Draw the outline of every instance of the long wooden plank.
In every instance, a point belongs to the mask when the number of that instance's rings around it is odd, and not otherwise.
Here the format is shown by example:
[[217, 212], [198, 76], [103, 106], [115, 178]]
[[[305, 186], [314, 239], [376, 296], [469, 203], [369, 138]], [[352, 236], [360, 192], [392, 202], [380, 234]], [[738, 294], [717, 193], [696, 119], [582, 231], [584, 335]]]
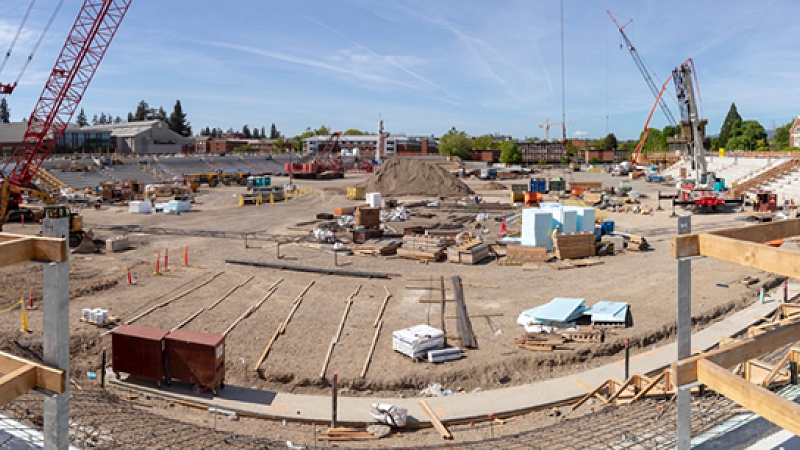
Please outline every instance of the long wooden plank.
[[37, 367], [30, 365], [24, 365], [5, 375], [0, 378], [0, 406], [4, 406], [20, 396], [37, 387]]
[[392, 296], [391, 292], [389, 291], [388, 287], [384, 286], [385, 292], [386, 290], [386, 295], [384, 299], [381, 307], [376, 318], [373, 327], [377, 327], [380, 321], [382, 321], [382, 317], [389, 300]]
[[752, 338], [747, 338], [719, 349], [693, 356], [673, 363], [672, 368], [675, 374], [676, 384], [680, 386], [697, 381], [697, 363], [702, 360], [707, 360], [725, 368], [730, 368], [747, 360], [760, 356], [784, 345], [790, 344], [800, 340], [800, 322], [790, 324], [762, 334]]
[[420, 400], [418, 403], [424, 412], [428, 417], [434, 427], [444, 439], [452, 439], [452, 435], [446, 427], [440, 420], [436, 414], [424, 400]]
[[280, 323], [276, 330], [263, 351], [253, 368], [254, 372], [258, 370], [265, 360], [269, 353], [273, 344], [277, 340], [278, 336], [284, 333], [286, 327], [296, 311], [299, 307], [307, 291], [314, 285], [315, 281], [313, 279], [294, 300], [292, 308], [284, 321]]
[[66, 376], [64, 371], [44, 365], [26, 360], [22, 358], [4, 352], [0, 352], [0, 373], [8, 374], [24, 366], [33, 366], [37, 368], [37, 387], [59, 394], [64, 392], [66, 388]]
[[355, 291], [349, 296], [340, 322], [335, 335], [332, 339], [320, 374], [320, 378], [325, 378], [325, 376], [333, 351], [341, 336], [342, 331], [353, 302], [353, 298], [360, 292], [362, 285], [358, 285]]
[[791, 219], [742, 227], [718, 230], [707, 233], [681, 235], [672, 237], [671, 249], [673, 258], [679, 258], [695, 256], [700, 256], [699, 241], [701, 237], [709, 235], [718, 237], [722, 237], [745, 242], [758, 243], [800, 235], [800, 219]]
[[254, 279], [254, 274], [247, 278], [247, 279], [233, 287], [226, 293], [221, 297], [209, 305], [206, 309], [212, 310], [220, 303], [226, 299], [231, 295], [237, 290], [245, 285], [253, 279]]
[[366, 374], [374, 352], [379, 337], [383, 322], [382, 319], [378, 324], [372, 341], [371, 346], [366, 358], [364, 366], [360, 375], [361, 378], [364, 378]]
[[698, 380], [713, 390], [721, 394], [758, 415], [783, 428], [795, 434], [800, 436], [800, 405], [767, 390], [762, 387], [748, 382], [709, 360], [700, 360], [697, 364]]
[[125, 324], [130, 324], [142, 318], [156, 310], [165, 306], [189, 294], [206, 285], [224, 273], [224, 271], [220, 271], [210, 277], [199, 284], [167, 300], [151, 307], [141, 313], [126, 321]]
[[277, 288], [269, 290], [267, 294], [259, 301], [253, 305], [249, 308], [241, 315], [223, 332], [223, 336], [227, 336], [239, 323], [248, 317], [254, 312], [260, 308], [263, 303], [273, 295]]

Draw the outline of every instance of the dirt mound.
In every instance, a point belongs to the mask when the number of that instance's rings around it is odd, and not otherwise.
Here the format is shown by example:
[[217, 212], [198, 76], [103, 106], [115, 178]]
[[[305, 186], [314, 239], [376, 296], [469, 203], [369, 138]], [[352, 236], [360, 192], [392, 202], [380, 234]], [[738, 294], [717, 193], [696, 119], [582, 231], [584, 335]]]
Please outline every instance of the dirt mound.
[[492, 181], [483, 186], [484, 191], [485, 190], [504, 190], [508, 189], [506, 186], [501, 183], [493, 181]]
[[385, 196], [424, 195], [440, 197], [458, 197], [474, 193], [467, 185], [437, 164], [417, 160], [405, 159], [390, 159], [372, 176], [363, 185], [367, 192], [379, 192]]

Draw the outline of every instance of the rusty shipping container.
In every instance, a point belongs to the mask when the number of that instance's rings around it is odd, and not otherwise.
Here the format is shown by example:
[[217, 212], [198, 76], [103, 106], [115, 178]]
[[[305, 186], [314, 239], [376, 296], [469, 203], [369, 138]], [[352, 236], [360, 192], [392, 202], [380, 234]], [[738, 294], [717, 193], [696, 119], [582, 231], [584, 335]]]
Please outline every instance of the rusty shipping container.
[[170, 333], [165, 330], [133, 325], [121, 325], [112, 331], [112, 369], [119, 378], [119, 373], [127, 373], [133, 376], [146, 378], [155, 380], [159, 387], [165, 375], [164, 356], [164, 338]]
[[214, 389], [224, 382], [225, 368], [225, 336], [180, 329], [170, 333], [164, 338], [165, 346], [167, 378], [203, 386]]

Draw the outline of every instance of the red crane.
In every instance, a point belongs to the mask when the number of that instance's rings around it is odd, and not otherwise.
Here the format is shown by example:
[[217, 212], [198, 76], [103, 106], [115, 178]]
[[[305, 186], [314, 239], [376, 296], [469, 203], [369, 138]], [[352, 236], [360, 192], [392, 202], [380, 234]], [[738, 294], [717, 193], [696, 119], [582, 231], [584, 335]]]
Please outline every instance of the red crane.
[[4, 177], [0, 185], [0, 230], [9, 209], [18, 208], [23, 190], [34, 191], [42, 192], [32, 186], [32, 181], [39, 168], [67, 127], [130, 5], [132, 0], [85, 0], [83, 5], [30, 117], [23, 141], [3, 168]]
[[334, 156], [338, 141], [343, 132], [339, 131], [334, 131], [322, 149], [318, 149], [317, 154], [314, 159], [309, 162], [303, 163], [285, 163], [285, 170], [291, 177], [301, 179], [318, 179], [343, 178], [343, 174], [344, 167], [341, 161]]

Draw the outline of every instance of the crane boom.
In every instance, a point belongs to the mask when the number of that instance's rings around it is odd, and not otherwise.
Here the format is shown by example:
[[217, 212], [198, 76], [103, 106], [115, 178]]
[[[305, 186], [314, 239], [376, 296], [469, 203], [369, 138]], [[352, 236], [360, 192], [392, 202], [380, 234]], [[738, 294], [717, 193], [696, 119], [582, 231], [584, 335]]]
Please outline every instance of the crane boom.
[[673, 75], [678, 102], [680, 106], [682, 117], [681, 125], [688, 127], [690, 134], [688, 144], [692, 158], [696, 179], [698, 183], [704, 178], [708, 172], [703, 141], [704, 135], [701, 125], [702, 125], [697, 106], [697, 100], [695, 96], [695, 90], [692, 80], [692, 68], [689, 63], [685, 63], [674, 70]]
[[63, 135], [73, 115], [127, 11], [132, 0], [85, 0], [30, 117], [22, 143], [6, 163], [1, 172], [5, 177], [0, 184], [0, 230], [10, 208], [16, 207], [20, 199], [20, 190], [32, 187], [33, 178], [44, 160], [51, 152], [59, 138]]
[[655, 84], [645, 64], [638, 53], [638, 52], [625, 33], [624, 29], [632, 20], [621, 27], [608, 9], [607, 12], [613, 22], [618, 29], [637, 67], [641, 73], [651, 91], [665, 115], [670, 125], [675, 126], [677, 122], [664, 101], [663, 97], [659, 97], [659, 90]]

